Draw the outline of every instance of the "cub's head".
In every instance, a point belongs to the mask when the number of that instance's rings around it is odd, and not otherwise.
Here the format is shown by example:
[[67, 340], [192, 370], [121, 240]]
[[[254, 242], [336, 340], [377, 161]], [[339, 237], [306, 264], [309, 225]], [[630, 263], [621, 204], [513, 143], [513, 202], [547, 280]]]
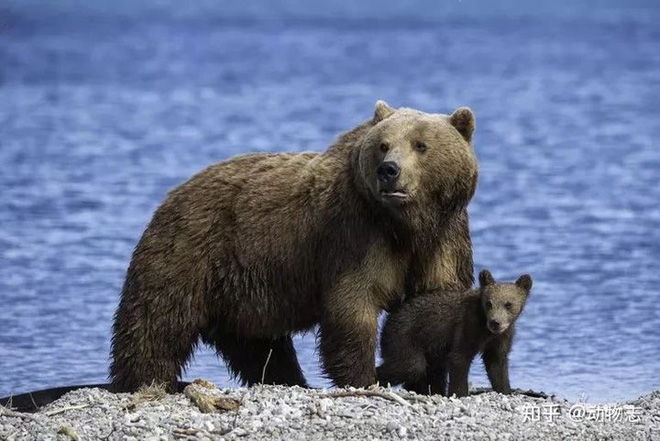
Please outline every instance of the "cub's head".
[[360, 174], [372, 196], [382, 204], [395, 210], [407, 205], [437, 203], [443, 208], [465, 207], [473, 196], [476, 187], [478, 168], [472, 144], [472, 137], [475, 126], [475, 119], [470, 109], [463, 106], [450, 115], [425, 113], [407, 108], [393, 109], [382, 101], [377, 101], [375, 110], [374, 125], [363, 139], [358, 161]]
[[482, 304], [486, 315], [488, 329], [495, 334], [500, 334], [510, 327], [515, 321], [521, 313], [529, 295], [532, 287], [532, 280], [531, 276], [526, 274], [519, 277], [515, 283], [497, 283], [490, 272], [484, 269], [480, 272], [479, 278]]

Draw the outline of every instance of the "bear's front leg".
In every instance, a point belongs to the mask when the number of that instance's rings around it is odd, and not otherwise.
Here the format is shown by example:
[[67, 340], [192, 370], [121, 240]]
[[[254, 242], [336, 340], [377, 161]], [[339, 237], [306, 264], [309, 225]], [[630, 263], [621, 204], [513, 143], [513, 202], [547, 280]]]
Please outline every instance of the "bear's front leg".
[[509, 377], [508, 360], [508, 356], [511, 346], [511, 338], [503, 338], [498, 339], [486, 346], [482, 354], [483, 361], [489, 380], [494, 391], [503, 394], [510, 394], [511, 390]]
[[368, 387], [376, 382], [375, 353], [377, 337], [379, 308], [364, 302], [345, 299], [338, 302], [330, 302], [320, 326], [320, 345], [323, 367], [336, 386]]
[[472, 248], [469, 230], [468, 215], [466, 210], [463, 210], [447, 223], [448, 231], [446, 237], [451, 238], [436, 249], [423, 273], [423, 277], [414, 285], [416, 290], [420, 291], [431, 290], [449, 290], [466, 291], [471, 288], [474, 280], [473, 273], [473, 265]]

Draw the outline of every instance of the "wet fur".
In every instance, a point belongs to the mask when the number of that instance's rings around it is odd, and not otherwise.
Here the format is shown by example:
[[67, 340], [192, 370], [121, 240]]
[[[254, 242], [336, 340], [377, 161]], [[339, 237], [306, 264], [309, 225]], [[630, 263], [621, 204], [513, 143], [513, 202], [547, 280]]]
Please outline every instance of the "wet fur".
[[[513, 342], [515, 322], [523, 308], [531, 287], [531, 278], [527, 276], [518, 280], [529, 281], [529, 285], [504, 283], [498, 284], [492, 280], [475, 290], [467, 291], [450, 291], [429, 293], [408, 300], [389, 315], [383, 329], [381, 341], [381, 353], [384, 363], [377, 369], [380, 384], [403, 385], [407, 389], [422, 394], [435, 394], [463, 396], [468, 395], [468, 372], [475, 356], [481, 353], [488, 377], [494, 391], [507, 394], [511, 392], [508, 370], [508, 356]], [[499, 334], [494, 334], [487, 329], [487, 313], [483, 304], [486, 298], [509, 300], [514, 303], [507, 330]]]
[[[113, 325], [111, 379], [117, 390], [134, 390], [153, 381], [167, 383], [172, 390], [199, 340], [215, 347], [233, 374], [244, 384], [265, 383], [306, 386], [290, 335], [320, 326], [319, 343], [325, 373], [338, 385], [367, 386], [375, 382], [375, 352], [378, 313], [400, 302], [402, 293], [434, 288], [468, 288], [472, 282], [472, 253], [466, 208], [476, 185], [476, 163], [462, 182], [449, 182], [462, 173], [448, 170], [442, 197], [434, 198], [433, 190], [443, 164], [429, 164], [426, 178], [425, 201], [394, 212], [374, 199], [358, 168], [366, 134], [380, 121], [378, 116], [343, 135], [324, 153], [243, 155], [211, 166], [171, 192], [156, 212], [133, 253]], [[457, 143], [461, 133], [447, 127], [449, 137]], [[461, 147], [471, 156], [471, 146], [462, 142]]]

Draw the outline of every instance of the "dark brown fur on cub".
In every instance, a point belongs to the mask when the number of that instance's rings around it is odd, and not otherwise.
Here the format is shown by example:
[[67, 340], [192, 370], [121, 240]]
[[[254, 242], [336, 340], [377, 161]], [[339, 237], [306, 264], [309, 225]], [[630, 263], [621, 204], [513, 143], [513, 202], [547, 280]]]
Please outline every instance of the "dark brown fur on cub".
[[[433, 393], [447, 395], [464, 396], [468, 394], [468, 372], [475, 356], [481, 352], [489, 380], [495, 391], [507, 394], [511, 391], [508, 372], [508, 356], [513, 341], [515, 321], [522, 311], [532, 287], [532, 278], [528, 275], [523, 275], [514, 283], [496, 283], [489, 271], [483, 270], [480, 274], [480, 288], [467, 292], [454, 291], [430, 293], [410, 299], [389, 315], [382, 332], [381, 351], [384, 362], [378, 369], [378, 379], [383, 384], [399, 385], [403, 383], [405, 388], [423, 394]], [[447, 376], [449, 380], [447, 391]]]
[[324, 370], [337, 385], [367, 386], [375, 382], [375, 352], [378, 313], [398, 302], [402, 292], [429, 288], [466, 289], [472, 284], [472, 254], [466, 207], [476, 189], [477, 165], [471, 144], [475, 118], [468, 108], [461, 108], [452, 115], [428, 114], [411, 109], [394, 109], [378, 101], [374, 118], [346, 133], [324, 153], [244, 155], [213, 165], [172, 191], [157, 210], [135, 250], [127, 274], [113, 328], [111, 378], [117, 390], [132, 390], [156, 380], [173, 387], [199, 340], [214, 346], [235, 375], [245, 384], [263, 382], [306, 386], [290, 336], [320, 325], [319, 340]]

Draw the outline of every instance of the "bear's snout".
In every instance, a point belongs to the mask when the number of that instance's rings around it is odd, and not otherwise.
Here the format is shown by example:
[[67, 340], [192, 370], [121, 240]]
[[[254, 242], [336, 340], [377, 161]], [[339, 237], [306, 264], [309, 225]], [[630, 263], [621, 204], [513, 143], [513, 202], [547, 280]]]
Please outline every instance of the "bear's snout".
[[495, 334], [499, 334], [506, 330], [508, 326], [503, 326], [502, 323], [497, 320], [492, 319], [488, 321], [487, 326], [490, 331]]
[[408, 193], [401, 187], [400, 183], [401, 167], [396, 161], [383, 161], [377, 168], [378, 191], [382, 201], [388, 204], [392, 204], [399, 205], [408, 199]]
[[380, 164], [377, 169], [377, 177], [379, 181], [385, 184], [390, 184], [396, 181], [399, 176], [401, 172], [401, 169], [397, 163], [393, 161], [385, 161]]

